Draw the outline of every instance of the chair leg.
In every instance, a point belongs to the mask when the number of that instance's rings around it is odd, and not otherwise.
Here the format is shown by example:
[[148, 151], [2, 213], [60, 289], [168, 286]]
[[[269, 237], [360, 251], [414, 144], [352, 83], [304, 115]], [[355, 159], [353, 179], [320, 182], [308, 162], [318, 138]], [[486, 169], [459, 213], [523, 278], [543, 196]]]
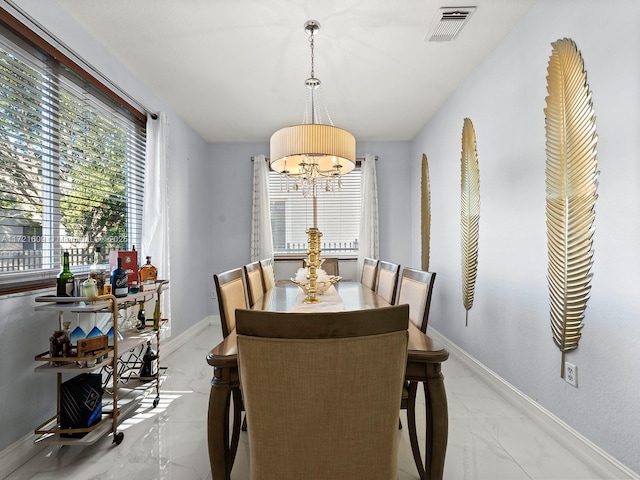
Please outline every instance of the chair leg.
[[229, 449], [230, 457], [230, 465], [232, 468], [235, 458], [239, 442], [240, 429], [242, 406], [242, 402], [241, 393], [239, 389], [234, 389], [232, 393], [233, 399], [233, 410], [234, 408], [233, 417], [233, 426], [231, 442]]
[[[405, 381], [404, 383], [403, 390], [403, 399], [404, 397], [404, 390], [408, 391], [410, 383], [409, 381]], [[402, 430], [402, 423], [400, 417], [399, 420], [399, 430]], [[402, 406], [401, 407], [402, 409]]]
[[241, 430], [246, 432], [247, 430], [247, 424], [246, 413], [243, 420], [243, 421]]
[[415, 410], [416, 398], [418, 383], [416, 382], [410, 382], [408, 390], [409, 394], [407, 402], [407, 417], [410, 441], [414, 458], [414, 461], [420, 478], [425, 479], [427, 478], [424, 466], [422, 462], [417, 435]]

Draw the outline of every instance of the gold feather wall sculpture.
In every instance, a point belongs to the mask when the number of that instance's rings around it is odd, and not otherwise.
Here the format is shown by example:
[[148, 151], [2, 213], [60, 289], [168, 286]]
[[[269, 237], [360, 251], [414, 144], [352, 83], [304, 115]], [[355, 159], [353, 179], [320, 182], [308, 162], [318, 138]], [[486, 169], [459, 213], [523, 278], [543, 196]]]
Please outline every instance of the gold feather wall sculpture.
[[573, 41], [566, 38], [552, 43], [552, 52], [548, 66], [545, 128], [546, 132], [546, 214], [548, 257], [548, 277], [551, 326], [554, 342], [562, 353], [561, 377], [564, 378], [565, 353], [577, 348], [581, 336], [582, 322], [590, 293], [592, 274], [590, 270], [593, 263], [592, 239], [594, 231], [595, 209], [598, 171], [596, 157], [597, 134], [590, 90], [586, 81], [586, 73], [581, 55]]
[[422, 158], [421, 194], [421, 231], [422, 249], [421, 266], [422, 270], [427, 271], [429, 270], [430, 253], [430, 235], [431, 217], [430, 194], [429, 174], [427, 157], [423, 153]]
[[468, 313], [473, 305], [477, 271], [478, 255], [479, 221], [480, 213], [479, 169], [476, 144], [476, 137], [473, 125], [469, 118], [464, 118], [462, 137], [461, 178], [461, 239], [462, 261], [462, 281], [463, 301], [466, 312], [465, 325], [468, 325]]

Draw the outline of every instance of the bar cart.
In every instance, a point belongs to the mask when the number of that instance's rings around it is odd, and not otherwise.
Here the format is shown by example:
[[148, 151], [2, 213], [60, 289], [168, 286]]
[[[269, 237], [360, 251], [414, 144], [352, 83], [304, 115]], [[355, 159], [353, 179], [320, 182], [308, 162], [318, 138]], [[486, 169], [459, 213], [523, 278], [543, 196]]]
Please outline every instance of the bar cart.
[[[118, 318], [120, 312], [154, 300], [159, 306], [163, 289], [168, 288], [168, 281], [159, 281], [153, 285], [153, 290], [143, 291], [123, 297], [116, 297], [112, 295], [101, 295], [94, 297], [59, 297], [50, 295], [37, 297], [35, 311], [56, 312], [58, 323], [58, 330], [63, 331], [64, 315], [75, 314], [78, 320], [82, 314], [109, 314], [112, 335], [102, 335], [78, 341], [68, 354], [56, 357], [52, 350], [36, 355], [35, 360], [42, 363], [33, 370], [38, 373], [55, 373], [57, 378], [56, 414], [35, 428], [36, 442], [75, 445], [91, 445], [106, 434], [113, 433], [113, 444], [120, 445], [125, 434], [118, 430], [118, 424], [132, 412], [151, 388], [155, 387], [154, 408], [159, 403], [161, 374], [166, 368], [158, 367], [152, 377], [143, 378], [133, 373], [140, 369], [141, 353], [150, 340], [155, 340], [157, 350], [156, 359], [159, 365], [161, 333], [168, 329], [168, 320], [159, 318], [159, 307], [155, 309], [157, 314], [152, 323], [145, 322], [144, 328], [121, 331]], [[84, 408], [89, 402], [94, 409], [90, 424], [69, 426], [65, 424], [65, 401], [69, 401], [69, 395], [64, 389], [63, 374], [71, 380], [83, 380], [92, 376], [100, 376], [100, 387], [86, 387], [86, 396], [81, 403]], [[106, 399], [103, 407], [101, 400], [104, 392]]]

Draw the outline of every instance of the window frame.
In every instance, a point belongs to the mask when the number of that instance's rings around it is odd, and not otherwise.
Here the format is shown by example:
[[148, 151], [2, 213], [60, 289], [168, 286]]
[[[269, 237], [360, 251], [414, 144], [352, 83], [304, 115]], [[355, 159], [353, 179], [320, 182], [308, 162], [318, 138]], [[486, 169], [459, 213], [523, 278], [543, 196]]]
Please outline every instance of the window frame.
[[[93, 91], [91, 97], [106, 97], [107, 101], [115, 103], [123, 114], [129, 117], [135, 129], [145, 135], [147, 114], [135, 107], [112, 89], [108, 87], [70, 57], [44, 38], [22, 23], [4, 8], [0, 7], [1, 18], [0, 24], [7, 32], [7, 37], [16, 36], [15, 47], [20, 50], [24, 50], [25, 46], [31, 49], [35, 49], [36, 56], [40, 55], [52, 65], [53, 74], [66, 75], [63, 71], [68, 70], [88, 84]], [[52, 287], [55, 283], [55, 278], [60, 267], [57, 260], [49, 263], [51, 267], [41, 269], [0, 273], [0, 295]], [[73, 267], [74, 273], [82, 274], [89, 270], [89, 265]], [[129, 160], [130, 156], [125, 154], [125, 161], [124, 172], [131, 168]], [[132, 224], [130, 218], [126, 218], [128, 234]], [[131, 198], [127, 188], [126, 205], [130, 204]], [[143, 196], [144, 188], [143, 186], [136, 195]], [[141, 239], [141, 225], [136, 230], [138, 235]], [[142, 152], [142, 166], [144, 170], [144, 152]], [[144, 137], [140, 137], [141, 142], [144, 149]], [[56, 159], [52, 157], [51, 163], [57, 163]], [[46, 221], [43, 217], [41, 229]], [[125, 182], [129, 182], [127, 175], [125, 175]], [[143, 184], [145, 179], [140, 179]], [[52, 254], [52, 258], [58, 257]]]
[[[275, 240], [278, 228], [274, 225], [273, 212], [274, 206], [274, 202], [285, 202], [280, 199], [273, 200], [272, 195], [272, 188], [282, 185], [286, 185], [286, 178], [281, 174], [269, 168], [270, 209], [272, 216], [271, 229], [272, 227], [272, 237], [274, 241], [274, 259], [280, 260], [299, 259], [306, 258], [306, 246], [295, 251], [291, 250], [287, 251], [278, 250]], [[358, 241], [360, 227], [362, 206], [361, 203], [362, 190], [361, 161], [357, 160], [355, 169], [346, 176], [358, 175], [358, 187], [359, 191], [357, 197], [357, 218], [358, 226], [355, 241], [356, 247], [350, 249], [346, 248], [333, 251], [331, 248], [322, 250], [322, 257], [326, 258], [330, 257], [345, 260], [356, 259], [358, 256], [359, 245]], [[289, 194], [297, 200], [303, 197], [302, 191], [296, 191], [290, 190]], [[322, 192], [318, 195], [340, 195], [341, 192], [335, 191], [333, 192]], [[322, 233], [323, 229], [320, 219], [318, 227]], [[291, 179], [289, 180], [290, 188], [295, 180]], [[306, 199], [310, 202], [312, 198], [310, 194]], [[296, 243], [306, 243], [306, 236], [304, 240]], [[351, 243], [344, 238], [344, 244]], [[313, 225], [308, 223], [307, 228]]]

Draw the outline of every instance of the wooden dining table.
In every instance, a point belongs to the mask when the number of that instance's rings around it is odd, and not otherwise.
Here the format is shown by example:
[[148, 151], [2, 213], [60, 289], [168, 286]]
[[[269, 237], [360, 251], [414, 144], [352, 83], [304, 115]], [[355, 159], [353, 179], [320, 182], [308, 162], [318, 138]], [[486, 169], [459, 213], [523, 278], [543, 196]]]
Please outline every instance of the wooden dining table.
[[[408, 427], [413, 456], [421, 479], [442, 480], [448, 434], [448, 415], [446, 395], [441, 367], [441, 363], [447, 360], [449, 355], [447, 350], [418, 329], [413, 323], [409, 322], [408, 352], [405, 379], [410, 386], [406, 402]], [[234, 330], [207, 355], [207, 361], [214, 369], [208, 409], [208, 445], [212, 480], [229, 480], [238, 443], [231, 445], [229, 426], [232, 392], [239, 392], [239, 380], [237, 358], [237, 338]], [[288, 312], [317, 311], [374, 309], [390, 305], [386, 301], [358, 282], [342, 281], [324, 295], [319, 296], [320, 303], [312, 307], [301, 303], [304, 295], [299, 287], [288, 281], [278, 281], [253, 308], [262, 310]], [[424, 462], [421, 457], [418, 441], [415, 417], [417, 383], [423, 383], [425, 395], [426, 435]], [[242, 402], [234, 395], [234, 406], [237, 415]]]

